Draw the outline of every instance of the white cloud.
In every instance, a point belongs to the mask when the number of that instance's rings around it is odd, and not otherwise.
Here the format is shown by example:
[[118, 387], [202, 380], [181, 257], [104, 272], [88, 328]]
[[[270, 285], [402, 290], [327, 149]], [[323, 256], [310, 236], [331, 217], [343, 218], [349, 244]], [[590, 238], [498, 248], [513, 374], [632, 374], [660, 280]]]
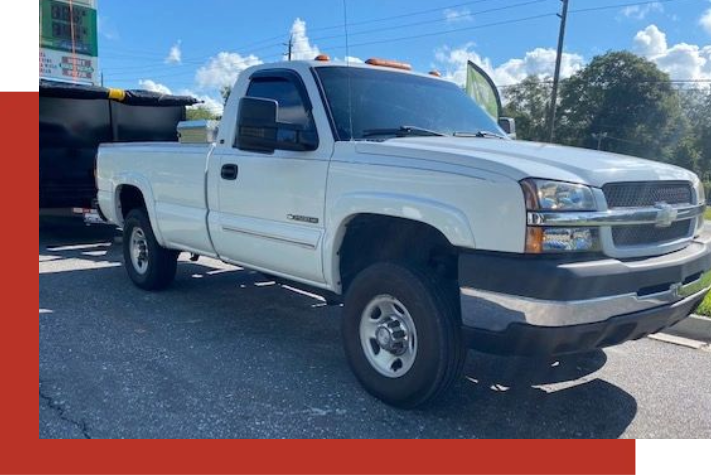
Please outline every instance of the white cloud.
[[[472, 44], [468, 44], [456, 49], [445, 47], [436, 52], [436, 67], [441, 67], [444, 71], [444, 77], [458, 84], [462, 85], [466, 82], [467, 64], [470, 60], [481, 67], [491, 75], [495, 83], [500, 86], [519, 83], [528, 76], [533, 75], [543, 78], [554, 76], [556, 53], [555, 49], [537, 48], [526, 53], [523, 58], [517, 58], [511, 59], [498, 66], [493, 66], [492, 61], [488, 58], [483, 57], [474, 51]], [[565, 78], [574, 74], [585, 66], [585, 60], [581, 55], [568, 53], [564, 53], [561, 70], [561, 75]]]
[[365, 62], [365, 61], [360, 58], [352, 56], [347, 56], [342, 59], [337, 57], [333, 60], [336, 62], [339, 62], [355, 64], [361, 64]]
[[699, 23], [706, 32], [710, 35], [711, 35], [711, 9], [708, 9], [702, 16], [699, 21]]
[[190, 107], [193, 108], [203, 108], [208, 110], [212, 113], [218, 116], [222, 116], [224, 112], [224, 105], [222, 97], [218, 99], [208, 95], [197, 94], [192, 91], [188, 90], [180, 91], [180, 95], [192, 96], [201, 101], [202, 103]]
[[664, 12], [664, 7], [662, 3], [658, 2], [655, 2], [650, 4], [644, 5], [634, 5], [625, 7], [621, 10], [621, 14], [625, 17], [637, 20], [642, 20], [646, 18], [650, 13], [659, 13]]
[[108, 40], [113, 41], [120, 39], [119, 31], [108, 16], [98, 15], [97, 22], [98, 31], [100, 35], [104, 38]]
[[149, 79], [139, 80], [139, 86], [143, 89], [148, 91], [162, 94], [171, 95], [172, 93], [171, 89], [164, 85]]
[[667, 44], [666, 35], [655, 25], [651, 25], [637, 33], [634, 39], [634, 50], [643, 56], [648, 57], [652, 57], [663, 54], [667, 51], [668, 46]]
[[232, 87], [240, 73], [244, 70], [252, 66], [262, 64], [262, 62], [256, 55], [243, 56], [237, 53], [222, 52], [208, 61], [207, 64], [198, 69], [196, 76], [197, 85], [202, 89], [206, 89], [211, 88], [220, 89], [226, 86]]
[[165, 60], [165, 64], [182, 64], [182, 56], [181, 41], [179, 40], [170, 48], [169, 53]]
[[291, 29], [291, 38], [293, 43], [292, 48], [292, 60], [312, 60], [321, 53], [318, 46], [311, 44], [306, 32], [306, 22], [298, 18], [294, 22]]
[[[224, 111], [224, 106], [222, 98], [216, 98], [210, 95], [200, 94], [188, 89], [182, 89], [175, 94], [185, 96], [190, 96], [196, 98], [203, 103], [190, 107], [195, 108], [201, 107], [209, 110], [213, 113], [221, 116]], [[172, 95], [173, 91], [165, 85], [161, 84], [149, 79], [144, 80], [140, 80], [139, 85], [142, 89], [163, 94]]]
[[448, 9], [443, 10], [444, 19], [449, 23], [456, 23], [461, 22], [472, 21], [473, 17], [471, 12], [468, 8], [454, 9]]
[[681, 43], [669, 46], [666, 35], [655, 25], [651, 25], [637, 33], [634, 39], [634, 50], [655, 63], [661, 69], [669, 74], [673, 80], [704, 80], [711, 79], [711, 45], [703, 46]]

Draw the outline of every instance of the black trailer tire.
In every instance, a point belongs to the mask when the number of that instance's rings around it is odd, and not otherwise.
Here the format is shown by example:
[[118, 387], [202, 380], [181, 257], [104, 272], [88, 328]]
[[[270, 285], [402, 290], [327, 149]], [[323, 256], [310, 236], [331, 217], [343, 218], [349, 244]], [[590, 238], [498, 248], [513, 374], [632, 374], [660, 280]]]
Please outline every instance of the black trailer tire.
[[434, 401], [444, 394], [462, 375], [466, 354], [462, 339], [461, 308], [451, 284], [439, 279], [432, 273], [411, 266], [392, 263], [380, 263], [367, 268], [356, 277], [347, 292], [343, 325], [343, 338], [348, 362], [356, 377], [368, 392], [389, 405], [405, 409], [412, 409]]
[[134, 209], [128, 215], [124, 222], [123, 241], [124, 261], [129, 277], [136, 286], [146, 291], [162, 291], [172, 284], [176, 275], [179, 252], [163, 248], [159, 244], [156, 239], [148, 215], [144, 209]]

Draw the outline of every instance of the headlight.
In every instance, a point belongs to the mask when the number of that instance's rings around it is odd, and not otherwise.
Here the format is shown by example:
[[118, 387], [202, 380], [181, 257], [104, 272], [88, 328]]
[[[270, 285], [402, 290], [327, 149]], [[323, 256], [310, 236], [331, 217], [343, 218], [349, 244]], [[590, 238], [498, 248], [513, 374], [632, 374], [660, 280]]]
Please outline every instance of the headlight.
[[592, 211], [596, 210], [595, 199], [591, 188], [587, 186], [583, 185], [547, 180], [529, 179], [521, 182], [525, 197], [528, 211]]
[[696, 185], [698, 204], [706, 204], [706, 199], [705, 188], [703, 183], [699, 181]]
[[[593, 211], [597, 209], [593, 192], [591, 188], [584, 185], [547, 180], [535, 179], [529, 179], [521, 182], [526, 202], [526, 207], [529, 212], [580, 212]], [[529, 226], [527, 230], [526, 243], [526, 252], [533, 254], [581, 252], [595, 252], [600, 250], [599, 230], [592, 228], [570, 228]]]

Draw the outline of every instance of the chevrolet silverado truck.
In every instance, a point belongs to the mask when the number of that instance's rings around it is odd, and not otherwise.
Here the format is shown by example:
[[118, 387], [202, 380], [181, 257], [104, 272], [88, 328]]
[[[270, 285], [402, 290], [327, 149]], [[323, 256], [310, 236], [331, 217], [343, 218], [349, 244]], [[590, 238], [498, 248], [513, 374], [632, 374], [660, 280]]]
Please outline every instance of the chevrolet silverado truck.
[[136, 286], [149, 291], [163, 290], [174, 280], [179, 253], [213, 258], [256, 271], [323, 296], [329, 303], [344, 304], [342, 336], [348, 363], [366, 391], [391, 405], [410, 409], [440, 397], [461, 376], [467, 348], [517, 355], [554, 355], [590, 351], [641, 338], [676, 324], [692, 313], [711, 288], [711, 235], [704, 230], [705, 195], [699, 179], [689, 171], [662, 163], [582, 149], [510, 140], [492, 119], [456, 85], [438, 77], [414, 73], [402, 63], [374, 60], [358, 66], [318, 60], [261, 65], [242, 72], [232, 92], [213, 144], [112, 144], [100, 147], [97, 174], [100, 207], [110, 221], [123, 229], [126, 270]]

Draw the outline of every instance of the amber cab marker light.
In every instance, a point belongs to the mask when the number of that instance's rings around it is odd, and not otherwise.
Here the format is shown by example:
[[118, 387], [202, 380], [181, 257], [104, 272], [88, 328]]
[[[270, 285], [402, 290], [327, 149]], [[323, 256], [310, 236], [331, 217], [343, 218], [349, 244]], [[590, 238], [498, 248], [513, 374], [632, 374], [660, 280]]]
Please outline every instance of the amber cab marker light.
[[320, 54], [314, 59], [315, 61], [324, 62], [329, 62], [331, 59], [329, 55], [325, 54]]
[[531, 254], [541, 254], [543, 250], [543, 241], [544, 233], [542, 228], [536, 227], [527, 227], [526, 246], [526, 253]]
[[366, 64], [373, 66], [383, 67], [408, 71], [412, 71], [412, 67], [410, 64], [398, 61], [375, 58], [373, 58], [366, 60]]
[[442, 75], [439, 71], [435, 70], [429, 72], [429, 75], [440, 78], [442, 77]]

